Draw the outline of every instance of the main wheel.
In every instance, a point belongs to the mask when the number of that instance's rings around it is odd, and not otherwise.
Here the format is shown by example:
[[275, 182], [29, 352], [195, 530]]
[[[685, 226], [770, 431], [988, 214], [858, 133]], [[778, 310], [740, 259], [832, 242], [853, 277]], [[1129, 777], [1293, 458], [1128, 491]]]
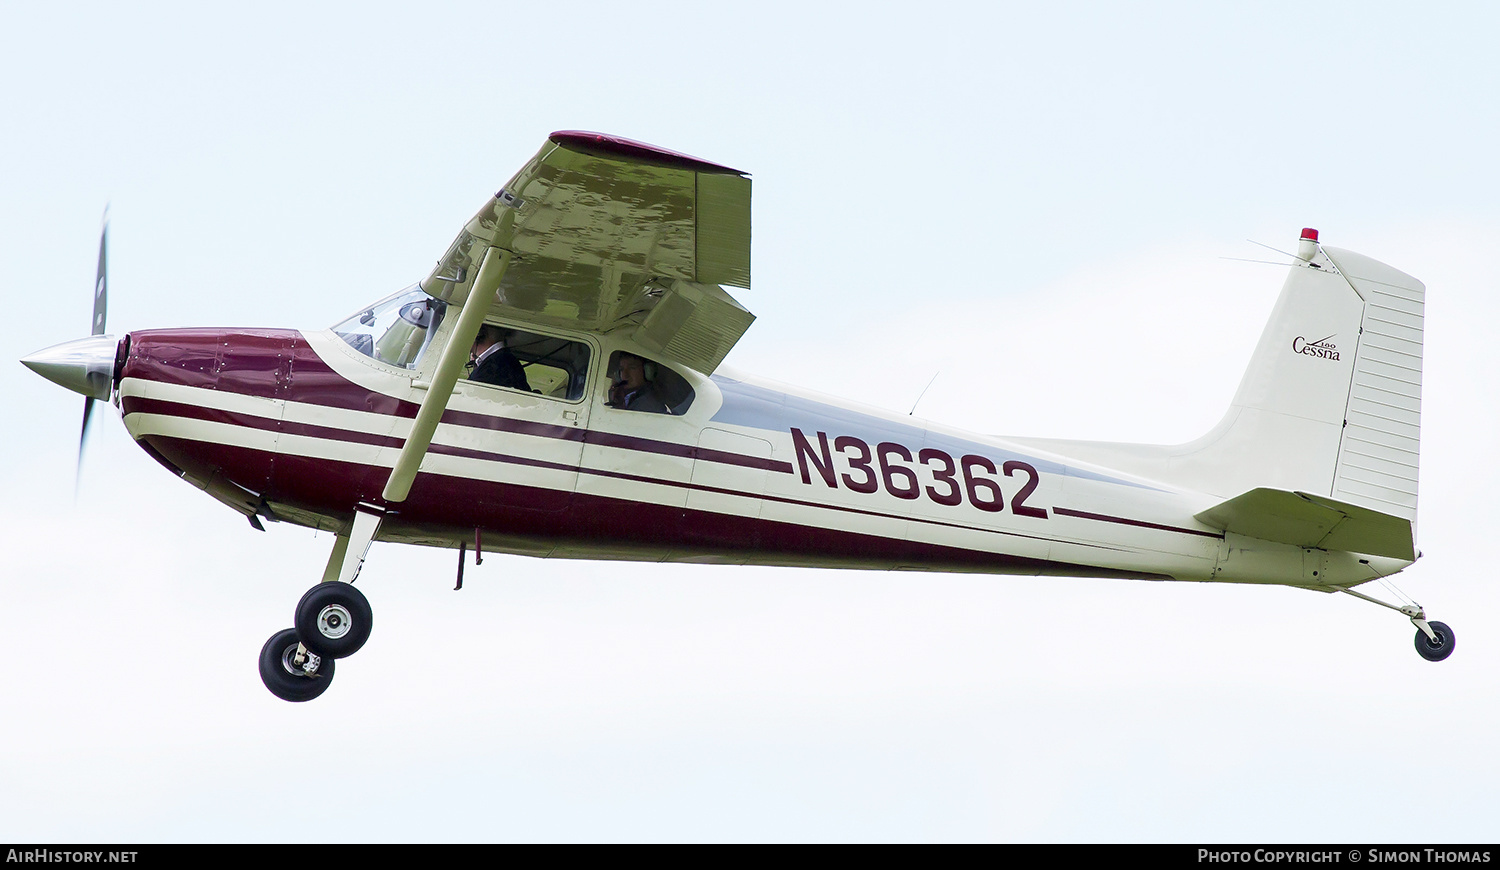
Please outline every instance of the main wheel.
[[372, 626], [372, 610], [364, 595], [350, 584], [342, 582], [323, 582], [309, 590], [297, 605], [294, 622], [296, 632], [303, 644], [321, 656], [336, 658], [346, 657], [358, 651], [369, 638]]
[[322, 658], [315, 674], [308, 674], [304, 668], [296, 665], [294, 659], [299, 641], [295, 629], [285, 629], [273, 635], [262, 648], [259, 664], [260, 674], [264, 684], [274, 695], [283, 700], [293, 702], [308, 701], [321, 695], [332, 682], [335, 664], [333, 658]]
[[1418, 653], [1425, 659], [1429, 661], [1442, 661], [1451, 655], [1455, 646], [1455, 635], [1449, 626], [1441, 622], [1432, 621], [1427, 623], [1437, 637], [1435, 642], [1420, 630], [1416, 631], [1415, 646]]

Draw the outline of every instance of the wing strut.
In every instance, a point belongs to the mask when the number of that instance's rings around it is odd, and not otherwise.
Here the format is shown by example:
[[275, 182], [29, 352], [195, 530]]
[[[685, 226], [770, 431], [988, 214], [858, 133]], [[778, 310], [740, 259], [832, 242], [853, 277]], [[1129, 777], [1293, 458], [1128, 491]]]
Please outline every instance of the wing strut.
[[486, 251], [478, 273], [433, 376], [432, 381], [382, 493], [383, 499], [389, 503], [398, 503], [406, 499], [443, 413], [446, 408], [469, 352], [486, 314], [495, 300], [496, 292], [513, 256], [511, 251], [490, 246]]

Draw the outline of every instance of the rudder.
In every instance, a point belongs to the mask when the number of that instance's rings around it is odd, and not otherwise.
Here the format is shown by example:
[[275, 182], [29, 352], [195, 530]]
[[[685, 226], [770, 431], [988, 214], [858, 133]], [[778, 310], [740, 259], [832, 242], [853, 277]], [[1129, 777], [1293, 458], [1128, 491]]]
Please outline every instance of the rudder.
[[1425, 292], [1423, 283], [1386, 265], [1352, 252], [1329, 248], [1326, 253], [1365, 302], [1351, 386], [1331, 494], [1334, 498], [1416, 522]]

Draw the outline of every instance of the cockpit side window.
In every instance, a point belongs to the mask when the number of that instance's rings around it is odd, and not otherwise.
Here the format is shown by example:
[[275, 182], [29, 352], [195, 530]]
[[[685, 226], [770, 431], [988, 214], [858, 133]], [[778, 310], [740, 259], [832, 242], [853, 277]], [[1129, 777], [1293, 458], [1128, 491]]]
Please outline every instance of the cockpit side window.
[[685, 414], [696, 395], [690, 384], [677, 372], [654, 361], [629, 352], [617, 351], [611, 355], [607, 372], [611, 382], [606, 406], [627, 410], [677, 415]]
[[334, 327], [334, 332], [357, 351], [387, 364], [408, 369], [415, 369], [445, 313], [447, 304], [431, 297], [415, 285], [378, 302]]
[[571, 401], [579, 400], [584, 393], [591, 356], [589, 345], [580, 342], [487, 323], [482, 328], [471, 351], [471, 366], [465, 378], [471, 381]]

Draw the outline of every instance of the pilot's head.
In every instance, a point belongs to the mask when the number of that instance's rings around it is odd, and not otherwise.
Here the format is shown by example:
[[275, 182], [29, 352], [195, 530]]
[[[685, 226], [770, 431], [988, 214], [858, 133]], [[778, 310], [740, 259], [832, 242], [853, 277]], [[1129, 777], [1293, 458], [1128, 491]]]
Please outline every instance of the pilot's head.
[[508, 331], [498, 326], [491, 324], [482, 324], [471, 350], [471, 359], [475, 359], [491, 347], [502, 342], [506, 339]]
[[629, 389], [636, 389], [646, 385], [647, 381], [645, 360], [632, 354], [625, 353], [620, 356], [618, 365], [620, 383]]

